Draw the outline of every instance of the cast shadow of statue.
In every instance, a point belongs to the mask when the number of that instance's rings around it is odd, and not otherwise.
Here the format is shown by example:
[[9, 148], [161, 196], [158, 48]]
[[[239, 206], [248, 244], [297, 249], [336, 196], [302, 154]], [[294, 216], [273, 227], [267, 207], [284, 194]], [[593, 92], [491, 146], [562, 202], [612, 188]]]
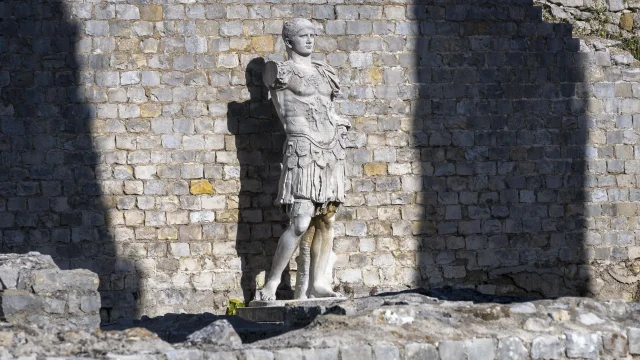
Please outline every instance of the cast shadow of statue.
[[44, 1], [3, 1], [0, 6], [0, 252], [22, 253], [36, 251], [50, 255], [61, 269], [86, 268], [99, 274], [102, 300], [101, 316], [103, 321], [134, 316], [136, 311], [137, 277], [131, 264], [117, 260], [114, 239], [107, 226], [107, 205], [100, 179], [108, 177], [103, 153], [99, 154], [91, 134], [92, 123], [95, 116], [95, 107], [85, 99], [84, 85], [87, 80], [80, 71], [81, 66], [89, 66], [93, 70], [102, 70], [109, 66], [108, 55], [78, 54], [81, 26], [72, 20], [68, 6], [62, 0]]
[[[239, 164], [240, 188], [238, 196], [238, 215], [236, 237], [236, 251], [241, 260], [241, 269], [242, 273], [241, 284], [245, 302], [249, 302], [254, 298], [256, 290], [256, 280], [260, 273], [269, 271], [279, 237], [286, 227], [288, 220], [283, 212], [273, 204], [278, 192], [277, 185], [279, 181], [283, 146], [286, 136], [282, 125], [268, 95], [268, 91], [262, 80], [262, 72], [265, 62], [264, 58], [255, 58], [247, 65], [245, 73], [246, 84], [250, 97], [249, 101], [229, 103], [227, 115], [228, 129], [234, 136]], [[289, 271], [284, 270], [282, 283], [277, 293], [278, 298], [292, 298], [293, 291], [290, 285]]]
[[588, 121], [581, 93], [586, 65], [581, 58], [579, 41], [571, 37], [571, 25], [544, 23], [540, 8], [534, 7], [532, 2], [497, 2], [421, 1], [412, 14], [420, 23], [415, 55], [416, 70], [415, 79], [419, 94], [414, 111], [414, 129], [411, 144], [421, 168], [422, 190], [418, 195], [423, 211], [419, 225], [413, 227], [411, 235], [419, 240], [417, 282], [426, 288], [468, 288], [491, 294], [546, 297], [589, 294], [590, 279], [585, 267], [585, 152]]

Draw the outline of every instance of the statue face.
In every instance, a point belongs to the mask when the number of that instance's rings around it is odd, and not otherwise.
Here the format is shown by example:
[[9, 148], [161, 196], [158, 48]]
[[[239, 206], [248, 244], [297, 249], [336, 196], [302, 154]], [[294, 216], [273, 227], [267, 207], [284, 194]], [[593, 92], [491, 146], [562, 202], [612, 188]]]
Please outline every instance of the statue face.
[[294, 52], [300, 55], [305, 56], [309, 56], [313, 51], [315, 40], [315, 30], [310, 27], [305, 27], [298, 32], [293, 36], [286, 41], [287, 47], [291, 48]]

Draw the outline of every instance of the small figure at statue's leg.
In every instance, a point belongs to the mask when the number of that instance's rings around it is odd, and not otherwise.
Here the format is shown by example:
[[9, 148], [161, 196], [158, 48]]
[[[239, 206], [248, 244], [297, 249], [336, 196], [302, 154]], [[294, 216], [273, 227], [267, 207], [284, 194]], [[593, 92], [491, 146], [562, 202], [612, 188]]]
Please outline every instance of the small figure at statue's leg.
[[327, 278], [327, 270], [333, 246], [334, 234], [333, 225], [335, 221], [335, 209], [332, 209], [325, 214], [320, 215], [315, 218], [315, 233], [311, 247], [311, 263], [309, 281], [310, 286], [309, 293], [311, 297], [339, 297], [343, 295], [333, 291], [330, 285], [332, 280]]
[[315, 219], [312, 219], [310, 227], [303, 236], [299, 244], [299, 255], [296, 260], [297, 266], [296, 279], [296, 283], [294, 295], [294, 299], [303, 299], [301, 300], [308, 299], [310, 262], [311, 252], [311, 244], [315, 234]]
[[263, 289], [256, 293], [256, 300], [260, 300], [271, 301], [276, 300], [276, 290], [280, 283], [282, 274], [294, 252], [302, 236], [308, 230], [313, 214], [313, 208], [301, 207], [300, 211], [293, 217], [288, 227], [280, 237], [273, 260], [271, 269], [268, 276], [267, 281]]

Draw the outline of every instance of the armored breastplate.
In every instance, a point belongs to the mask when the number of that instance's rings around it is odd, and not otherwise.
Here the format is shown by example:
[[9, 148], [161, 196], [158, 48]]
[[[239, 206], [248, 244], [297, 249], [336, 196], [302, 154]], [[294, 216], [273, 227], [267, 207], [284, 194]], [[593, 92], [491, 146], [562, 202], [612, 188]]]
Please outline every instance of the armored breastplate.
[[322, 62], [312, 62], [312, 67], [300, 65], [290, 61], [285, 62], [272, 63], [272, 70], [268, 72], [271, 76], [265, 79], [265, 83], [272, 91], [273, 97], [277, 104], [280, 116], [285, 125], [286, 132], [291, 137], [305, 137], [323, 149], [335, 144], [339, 124], [350, 128], [348, 120], [339, 117], [334, 109], [333, 101], [339, 90], [336, 73], [332, 68]]

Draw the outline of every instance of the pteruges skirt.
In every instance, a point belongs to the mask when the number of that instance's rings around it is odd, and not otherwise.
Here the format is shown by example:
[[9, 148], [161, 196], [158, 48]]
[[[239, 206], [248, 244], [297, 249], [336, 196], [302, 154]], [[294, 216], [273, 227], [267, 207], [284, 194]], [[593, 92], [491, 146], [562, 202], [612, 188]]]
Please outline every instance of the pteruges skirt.
[[322, 146], [314, 142], [308, 137], [304, 135], [290, 135], [289, 135], [285, 144], [284, 155], [279, 186], [279, 192], [275, 204], [283, 206], [290, 217], [294, 217], [300, 209], [301, 203], [312, 202], [315, 208], [314, 215], [326, 213], [329, 206], [334, 209], [345, 200], [345, 189], [346, 185], [345, 162], [346, 154], [343, 145], [338, 137], [327, 146]]

